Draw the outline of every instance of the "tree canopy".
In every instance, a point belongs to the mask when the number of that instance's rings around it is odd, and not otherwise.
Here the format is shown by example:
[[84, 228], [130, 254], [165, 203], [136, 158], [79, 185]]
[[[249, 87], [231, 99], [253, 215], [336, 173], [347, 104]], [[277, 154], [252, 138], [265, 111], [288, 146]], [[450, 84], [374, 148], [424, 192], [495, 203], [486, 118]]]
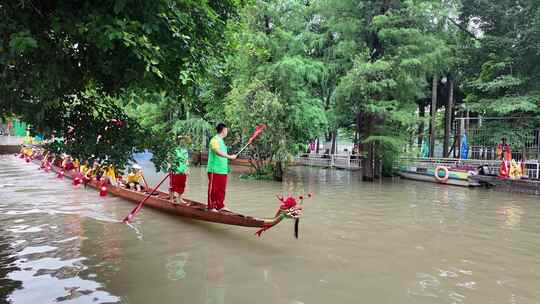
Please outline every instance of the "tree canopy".
[[[388, 165], [408, 145], [421, 141], [430, 115], [431, 139], [440, 136], [436, 126], [445, 125], [445, 148], [448, 153], [451, 121], [460, 115], [503, 117], [525, 117], [534, 123], [540, 115], [540, 4], [533, 0], [508, 1], [450, 0], [309, 0], [193, 1], [179, 0], [87, 2], [17, 0], [0, 4], [0, 95], [0, 111], [17, 115], [34, 126], [37, 131], [73, 138], [64, 145], [64, 150], [85, 155], [105, 154], [121, 163], [128, 159], [134, 147], [152, 149], [159, 168], [176, 134], [192, 134], [194, 151], [203, 151], [214, 123], [226, 121], [232, 128], [231, 144], [240, 147], [257, 124], [266, 123], [269, 128], [247, 152], [255, 161], [255, 167], [262, 172], [265, 164], [281, 170], [281, 164], [304, 149], [307, 142], [318, 138], [333, 139], [339, 130], [349, 131], [365, 152], [370, 164], [381, 161]], [[443, 108], [447, 111], [443, 122], [436, 112]], [[110, 141], [121, 136], [133, 139]]]
[[[238, 4], [235, 0], [205, 1], [166, 0], [148, 1], [43, 1], [20, 0], [16, 1], [5, 1], [0, 4], [0, 83], [0, 109], [2, 113], [14, 113], [33, 126], [37, 131], [49, 134], [56, 130], [57, 136], [66, 136], [70, 126], [94, 134], [78, 138], [82, 146], [92, 145], [103, 126], [103, 119], [122, 119], [122, 109], [125, 99], [137, 95], [140, 99], [149, 94], [160, 94], [164, 92], [170, 99], [164, 112], [186, 111], [180, 106], [192, 95], [194, 83], [199, 82], [208, 69], [208, 62], [220, 52], [222, 43], [221, 35], [228, 19], [236, 15]], [[111, 156], [116, 153], [112, 147], [99, 147], [100, 154]], [[132, 133], [141, 130], [133, 126], [125, 137], [134, 138], [141, 137], [141, 133]], [[136, 143], [125, 141], [127, 145], [113, 148], [130, 151]], [[97, 108], [108, 108], [99, 115], [87, 115], [81, 112], [101, 111]], [[81, 115], [85, 115], [84, 124], [68, 125], [78, 122]], [[71, 103], [76, 100], [82, 101], [78, 107]]]

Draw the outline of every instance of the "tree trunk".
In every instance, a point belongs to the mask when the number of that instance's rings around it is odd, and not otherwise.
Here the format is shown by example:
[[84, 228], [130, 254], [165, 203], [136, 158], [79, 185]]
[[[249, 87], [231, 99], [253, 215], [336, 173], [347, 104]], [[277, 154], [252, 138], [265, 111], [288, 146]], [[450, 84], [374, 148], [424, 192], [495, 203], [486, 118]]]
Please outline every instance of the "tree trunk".
[[274, 175], [273, 177], [275, 181], [283, 181], [283, 168], [282, 163], [281, 161], [277, 161], [274, 168]]
[[264, 15], [264, 22], [265, 32], [266, 34], [270, 34], [272, 31], [272, 21], [270, 16], [268, 15]]
[[334, 131], [332, 132], [331, 133], [331, 145], [330, 154], [336, 154], [337, 146], [336, 133], [338, 132]]
[[361, 113], [357, 113], [356, 116], [356, 132], [358, 135], [362, 134], [362, 115]]
[[320, 148], [320, 141], [318, 137], [316, 140], [316, 154], [319, 154]]
[[371, 142], [367, 144], [367, 157], [363, 159], [362, 177], [363, 181], [367, 181], [371, 182], [374, 181], [375, 177], [375, 166], [376, 168], [375, 159], [375, 149], [374, 144], [375, 143]]
[[200, 151], [198, 151], [196, 155], [196, 166], [201, 166], [202, 164], [202, 152]]
[[451, 76], [448, 76], [448, 82], [449, 88], [447, 104], [445, 110], [445, 129], [443, 149], [443, 157], [449, 157], [449, 150], [451, 130], [453, 107], [454, 84]]
[[358, 147], [358, 155], [361, 155], [361, 151], [364, 149], [362, 145], [361, 144], [362, 127], [362, 117], [361, 113], [357, 113], [356, 116], [356, 143]]
[[[375, 61], [380, 58], [384, 55], [384, 48], [383, 44], [381, 40], [378, 36], [378, 32], [371, 32], [370, 34], [371, 46], [372, 50], [371, 55], [371, 61]], [[392, 0], [383, 0], [380, 7], [380, 15], [385, 15], [390, 8], [390, 5]], [[370, 22], [372, 21], [371, 19]]]
[[469, 109], [466, 110], [465, 122], [465, 126], [464, 133], [467, 134], [468, 130], [469, 132], [470, 114]]
[[[362, 168], [363, 174], [362, 172], [363, 177], [362, 177], [364, 181], [373, 181], [375, 176], [375, 170], [376, 166], [375, 161], [376, 156], [375, 153], [376, 152], [374, 142], [368, 143], [366, 148], [367, 150], [367, 157], [364, 159]], [[365, 125], [365, 138], [369, 137], [372, 131], [374, 120], [373, 116], [369, 115], [366, 119], [367, 121]]]
[[424, 121], [425, 115], [425, 108], [424, 104], [420, 104], [419, 107], [419, 114], [420, 122], [418, 128], [418, 148], [421, 149], [423, 144], [424, 136], [424, 131], [425, 125]]
[[434, 156], [436, 129], [437, 96], [438, 77], [434, 75], [433, 79], [432, 88], [432, 94], [431, 113], [430, 134], [430, 138], [429, 157], [434, 157]]

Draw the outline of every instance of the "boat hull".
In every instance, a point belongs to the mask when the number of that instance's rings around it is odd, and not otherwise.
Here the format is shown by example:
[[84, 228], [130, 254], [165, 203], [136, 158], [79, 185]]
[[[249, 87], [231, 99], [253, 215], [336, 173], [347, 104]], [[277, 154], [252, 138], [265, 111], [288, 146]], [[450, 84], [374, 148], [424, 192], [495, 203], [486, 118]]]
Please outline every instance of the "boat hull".
[[458, 179], [450, 177], [445, 181], [439, 181], [431, 174], [408, 172], [402, 171], [398, 174], [402, 177], [408, 179], [420, 181], [442, 184], [458, 186], [467, 187], [471, 186], [468, 179]]
[[[216, 223], [248, 227], [261, 227], [272, 222], [272, 220], [266, 220], [242, 215], [236, 213], [220, 211], [220, 212], [207, 211], [206, 205], [186, 199], [183, 199], [189, 204], [172, 204], [168, 198], [168, 194], [159, 191], [157, 196], [151, 196], [145, 203], [146, 206], [160, 211], [179, 216]], [[110, 194], [123, 198], [134, 203], [139, 203], [147, 195], [144, 193], [116, 187], [109, 186], [108, 190]], [[94, 182], [89, 186], [96, 187], [95, 182]]]

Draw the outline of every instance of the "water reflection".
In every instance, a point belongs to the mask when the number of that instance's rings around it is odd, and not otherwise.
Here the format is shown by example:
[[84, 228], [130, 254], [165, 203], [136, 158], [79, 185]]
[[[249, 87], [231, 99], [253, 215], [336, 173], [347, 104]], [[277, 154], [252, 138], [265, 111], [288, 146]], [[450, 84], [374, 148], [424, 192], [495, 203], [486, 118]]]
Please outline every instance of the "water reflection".
[[11, 279], [8, 275], [13, 272], [21, 270], [16, 265], [17, 258], [11, 245], [13, 241], [10, 237], [7, 237], [5, 231], [0, 230], [0, 299], [6, 299], [8, 295], [12, 293], [15, 289], [21, 288], [23, 282]]
[[[87, 302], [118, 302], [118, 298], [103, 290], [103, 285], [93, 280], [83, 279], [81, 273], [89, 268], [83, 262], [87, 259], [81, 255], [81, 238], [80, 219], [76, 216], [66, 217], [66, 222], [52, 222], [55, 224], [46, 224], [40, 225], [40, 229], [35, 231], [31, 234], [22, 232], [18, 229], [11, 229], [12, 233], [18, 233], [25, 240], [23, 249], [15, 252], [11, 255], [16, 256], [15, 264], [18, 270], [10, 271], [8, 276], [11, 280], [23, 282], [22, 287], [10, 293], [7, 299], [13, 303], [50, 302], [59, 302], [76, 299]], [[42, 245], [46, 243], [51, 245]]]
[[513, 205], [507, 205], [505, 206], [501, 206], [497, 208], [497, 213], [499, 218], [507, 227], [511, 229], [516, 228], [520, 224], [523, 213], [523, 209], [519, 206]]
[[[119, 298], [104, 290], [103, 285], [95, 281], [83, 278], [82, 273], [89, 268], [84, 263], [86, 259], [80, 250], [85, 237], [82, 225], [83, 218], [79, 215], [94, 206], [87, 206], [85, 199], [87, 195], [80, 192], [72, 193], [66, 184], [46, 182], [51, 177], [41, 176], [29, 166], [21, 167], [16, 165], [18, 178], [10, 178], [16, 182], [4, 186], [1, 192], [3, 204], [0, 208], [0, 240], [2, 240], [0, 247], [0, 266], [2, 277], [2, 299], [15, 303], [45, 303], [71, 301], [107, 303], [119, 302]], [[53, 193], [59, 200], [53, 202], [41, 200], [48, 197]], [[0, 172], [0, 180], [6, 178], [1, 167]]]
[[185, 270], [189, 257], [189, 252], [181, 252], [167, 258], [167, 263], [166, 265], [168, 278], [173, 281], [182, 280], [186, 278], [186, 270]]
[[206, 269], [206, 303], [211, 304], [221, 304], [225, 303], [226, 290], [225, 277], [225, 261], [223, 256], [214, 250], [207, 252]]

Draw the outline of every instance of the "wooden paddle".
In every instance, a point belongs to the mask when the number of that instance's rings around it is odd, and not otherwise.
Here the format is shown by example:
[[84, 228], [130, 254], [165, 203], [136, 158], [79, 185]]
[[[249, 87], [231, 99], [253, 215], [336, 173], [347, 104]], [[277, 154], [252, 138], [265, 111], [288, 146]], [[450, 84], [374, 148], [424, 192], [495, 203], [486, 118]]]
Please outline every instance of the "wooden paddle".
[[150, 190], [149, 192], [139, 204], [124, 218], [122, 222], [124, 223], [128, 223], [129, 221], [135, 217], [142, 208], [144, 204], [148, 199], [163, 183], [170, 176], [170, 172], [161, 180], [155, 188], [151, 189], [148, 190]]

